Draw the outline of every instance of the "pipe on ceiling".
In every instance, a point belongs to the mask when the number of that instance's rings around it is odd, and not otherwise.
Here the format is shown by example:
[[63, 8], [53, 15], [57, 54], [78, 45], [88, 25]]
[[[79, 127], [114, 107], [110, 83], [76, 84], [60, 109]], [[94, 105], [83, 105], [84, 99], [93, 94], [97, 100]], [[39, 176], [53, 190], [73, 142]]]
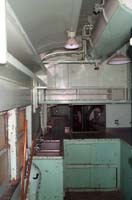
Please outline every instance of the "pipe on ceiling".
[[108, 0], [105, 5], [104, 10], [106, 16], [108, 20], [108, 24], [106, 21], [104, 17], [103, 12], [100, 16], [98, 21], [93, 30], [92, 34], [92, 38], [93, 48], [91, 47], [90, 51], [92, 56], [94, 54], [97, 59], [105, 59], [109, 56], [113, 54], [114, 52], [120, 48], [129, 40], [129, 36], [130, 30], [132, 26], [132, 2], [129, 0]]
[[50, 61], [46, 60], [48, 61], [43, 61], [43, 64], [51, 64], [55, 65], [60, 64], [93, 64], [98, 65], [96, 64], [100, 63], [100, 60], [75, 60], [77, 61], [73, 60], [69, 61], [70, 60], [60, 60], [54, 61], [48, 60]]
[[[41, 61], [44, 63], [42, 64], [46, 64], [54, 62], [54, 63], [57, 62], [57, 64], [72, 64], [76, 63], [74, 64], [79, 63], [88, 64], [90, 63], [91, 65], [91, 61], [87, 61], [86, 59], [87, 55], [87, 44], [86, 40], [88, 39], [83, 39], [82, 42], [82, 49], [80, 50], [76, 50], [60, 51], [56, 51], [49, 53], [45, 54], [45, 53], [40, 54]], [[64, 61], [48, 61], [48, 59], [55, 57], [66, 55], [73, 55], [73, 54], [77, 55], [81, 55], [82, 53], [82, 56], [83, 60], [81, 61], [70, 61], [64, 60], [66, 61], [62, 60]], [[85, 33], [84, 36], [86, 36]], [[94, 63], [96, 62], [95, 60]], [[93, 61], [92, 62], [93, 64]]]
[[72, 51], [74, 50], [70, 51], [58, 51], [50, 53], [45, 55], [45, 53], [44, 53], [40, 55], [41, 59], [43, 62], [44, 64], [44, 60], [45, 60], [49, 59], [53, 57], [66, 55], [77, 54], [84, 54], [84, 48], [81, 50], [76, 50]]

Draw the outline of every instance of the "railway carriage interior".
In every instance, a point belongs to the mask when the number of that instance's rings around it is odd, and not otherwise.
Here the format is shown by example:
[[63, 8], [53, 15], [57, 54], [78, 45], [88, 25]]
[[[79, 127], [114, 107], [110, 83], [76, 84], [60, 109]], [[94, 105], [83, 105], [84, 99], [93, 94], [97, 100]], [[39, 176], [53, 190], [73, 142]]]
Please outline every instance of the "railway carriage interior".
[[0, 200], [107, 200], [132, 200], [132, 79], [132, 0], [126, 0], [24, 0], [1, 0], [0, 7], [0, 128]]

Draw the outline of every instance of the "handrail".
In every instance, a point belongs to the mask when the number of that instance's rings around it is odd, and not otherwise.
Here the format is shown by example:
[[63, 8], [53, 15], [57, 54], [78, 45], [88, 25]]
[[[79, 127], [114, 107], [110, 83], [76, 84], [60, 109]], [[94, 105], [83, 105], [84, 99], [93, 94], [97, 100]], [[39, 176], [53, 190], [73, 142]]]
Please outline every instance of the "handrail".
[[26, 179], [26, 181], [25, 185], [26, 183], [25, 188], [25, 196], [24, 194], [25, 198], [25, 199], [22, 200], [26, 200], [26, 197], [27, 195], [29, 182], [30, 174], [32, 164], [32, 160], [34, 153], [34, 147], [36, 143], [36, 142], [35, 138], [32, 144], [31, 151], [31, 153], [29, 161], [28, 171], [28, 175]]
[[[21, 200], [26, 200], [28, 189], [30, 174], [32, 163], [32, 161], [34, 153], [34, 146], [35, 146], [37, 141], [35, 136], [34, 140], [33, 138], [33, 142], [32, 144], [30, 156], [28, 160], [28, 163], [26, 159], [26, 154], [27, 138], [27, 120], [25, 120], [24, 133], [24, 154], [23, 161], [22, 176], [22, 183], [21, 196]], [[28, 172], [27, 176], [26, 176], [26, 172]], [[38, 134], [38, 138], [40, 135], [41, 134]], [[25, 176], [26, 177], [26, 181], [25, 178]]]
[[25, 177], [26, 163], [26, 153], [27, 139], [27, 120], [25, 120], [24, 127], [24, 153], [23, 157], [22, 172], [22, 183], [21, 196], [21, 200], [25, 200], [25, 192], [24, 189], [25, 191], [25, 186], [24, 181], [25, 183]]

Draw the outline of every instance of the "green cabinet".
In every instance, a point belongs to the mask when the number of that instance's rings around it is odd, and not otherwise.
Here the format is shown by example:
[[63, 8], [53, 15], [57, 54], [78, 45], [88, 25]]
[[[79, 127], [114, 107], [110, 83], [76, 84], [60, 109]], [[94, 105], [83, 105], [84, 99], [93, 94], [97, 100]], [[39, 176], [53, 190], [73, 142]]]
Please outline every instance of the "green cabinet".
[[34, 157], [33, 162], [36, 166], [37, 165], [41, 172], [40, 187], [39, 185], [38, 198], [40, 200], [63, 200], [63, 161], [62, 157]]

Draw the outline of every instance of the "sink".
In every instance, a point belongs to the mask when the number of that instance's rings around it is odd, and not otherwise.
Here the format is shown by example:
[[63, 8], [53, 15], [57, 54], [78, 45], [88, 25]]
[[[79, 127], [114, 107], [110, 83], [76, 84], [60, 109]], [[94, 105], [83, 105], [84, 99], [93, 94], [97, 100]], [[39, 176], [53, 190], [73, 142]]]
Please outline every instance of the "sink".
[[43, 142], [39, 144], [39, 150], [38, 148], [36, 152], [35, 150], [35, 156], [61, 156], [61, 149], [60, 140], [47, 140], [43, 141]]
[[48, 149], [53, 150], [59, 150], [60, 148], [60, 141], [58, 140], [45, 140], [44, 142], [40, 144], [40, 148], [46, 150], [50, 150]]

